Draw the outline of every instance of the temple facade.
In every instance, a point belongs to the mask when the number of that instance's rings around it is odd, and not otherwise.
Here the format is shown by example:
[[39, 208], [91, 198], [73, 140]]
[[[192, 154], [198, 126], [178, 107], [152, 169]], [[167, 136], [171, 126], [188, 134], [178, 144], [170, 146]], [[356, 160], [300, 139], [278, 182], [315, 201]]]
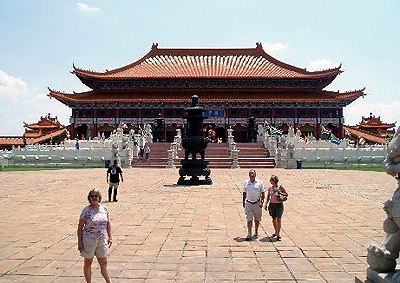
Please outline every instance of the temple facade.
[[92, 90], [80, 93], [66, 93], [49, 89], [49, 96], [58, 100], [72, 109], [71, 122], [71, 137], [88, 138], [103, 134], [107, 136], [120, 124], [124, 124], [126, 130], [137, 129], [140, 125], [149, 123], [163, 133], [157, 140], [162, 141], [172, 141], [177, 128], [182, 128], [186, 122], [183, 110], [190, 105], [192, 95], [197, 95], [201, 106], [204, 110], [204, 126], [213, 128], [217, 137], [225, 141], [227, 128], [232, 127], [236, 142], [245, 142], [249, 140], [248, 132], [249, 119], [253, 117], [256, 123], [267, 123], [286, 132], [291, 125], [305, 134], [312, 134], [319, 138], [321, 134], [321, 125], [327, 126], [340, 138], [344, 138], [344, 124], [343, 108], [364, 94], [364, 89], [350, 92], [337, 92], [324, 90], [341, 72], [341, 66], [331, 69], [312, 72], [282, 62], [267, 54], [263, 49], [261, 44], [257, 43], [255, 48], [235, 49], [176, 49], [160, 48], [155, 43], [147, 54], [137, 61], [120, 68], [103, 72], [88, 71], [73, 66], [73, 73]]

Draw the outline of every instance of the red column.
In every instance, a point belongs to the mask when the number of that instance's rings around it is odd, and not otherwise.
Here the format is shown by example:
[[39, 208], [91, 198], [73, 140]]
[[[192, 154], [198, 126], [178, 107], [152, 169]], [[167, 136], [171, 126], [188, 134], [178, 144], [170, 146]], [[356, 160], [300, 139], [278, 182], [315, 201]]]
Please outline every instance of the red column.
[[98, 133], [97, 115], [97, 109], [94, 109], [93, 112], [93, 137], [96, 137]]
[[344, 133], [343, 116], [343, 108], [339, 108], [339, 135], [339, 139], [343, 139], [344, 137]]
[[161, 117], [159, 118], [163, 118], [164, 129], [164, 133], [163, 138], [165, 142], [166, 140], [166, 132], [165, 117], [165, 110], [163, 109], [161, 109], [160, 113]]
[[118, 127], [119, 123], [118, 118], [119, 120], [119, 109], [115, 109], [115, 126]]
[[275, 119], [275, 109], [271, 109], [271, 125], [274, 126], [276, 125], [274, 125]]
[[296, 121], [298, 120], [298, 110], [296, 107], [294, 110], [294, 126], [293, 124], [294, 130], [295, 135], [297, 132], [297, 126], [298, 126]]
[[75, 118], [76, 120], [76, 110], [74, 109], [72, 109], [72, 113], [73, 123], [71, 124], [71, 128], [70, 139], [75, 139], [76, 137], [76, 129], [75, 127], [76, 123]]
[[316, 138], [319, 139], [321, 138], [321, 113], [320, 109], [317, 109], [317, 129]]

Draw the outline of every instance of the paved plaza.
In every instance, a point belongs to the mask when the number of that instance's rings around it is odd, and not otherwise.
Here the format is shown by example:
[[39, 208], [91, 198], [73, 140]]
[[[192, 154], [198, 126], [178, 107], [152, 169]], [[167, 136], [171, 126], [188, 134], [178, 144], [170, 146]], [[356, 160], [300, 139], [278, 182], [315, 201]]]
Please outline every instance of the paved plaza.
[[[268, 237], [274, 232], [269, 214], [264, 213], [259, 237], [249, 242], [243, 241], [246, 234], [246, 222], [242, 201], [242, 186], [248, 175], [248, 169], [212, 169], [213, 186], [177, 186], [178, 169], [124, 169], [124, 181], [119, 190], [119, 203], [106, 202], [106, 169], [65, 170], [27, 172], [0, 172], [0, 282], [83, 282], [83, 262], [77, 249], [76, 229], [81, 209], [88, 204], [86, 199], [88, 191], [94, 187], [100, 188], [103, 194], [103, 202], [110, 209], [114, 243], [110, 250], [109, 269], [113, 282], [335, 282], [354, 282], [354, 276], [365, 277], [367, 246], [372, 243], [379, 243], [383, 240], [382, 222], [385, 216], [381, 203], [391, 197], [397, 185], [396, 180], [384, 173], [357, 171], [258, 169], [256, 174], [267, 186], [270, 174], [277, 174], [289, 194], [282, 222], [282, 242], [276, 242]], [[101, 277], [97, 262], [93, 262], [93, 282], [104, 282]]]

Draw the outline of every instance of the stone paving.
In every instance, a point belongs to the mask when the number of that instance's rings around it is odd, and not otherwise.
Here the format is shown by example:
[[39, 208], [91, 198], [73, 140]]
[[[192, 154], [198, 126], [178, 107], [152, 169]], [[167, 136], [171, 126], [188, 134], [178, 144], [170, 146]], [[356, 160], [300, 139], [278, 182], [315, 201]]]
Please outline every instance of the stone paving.
[[[382, 222], [385, 217], [381, 202], [390, 198], [397, 184], [393, 178], [384, 173], [356, 171], [257, 169], [257, 177], [268, 183], [270, 174], [277, 174], [290, 195], [284, 207], [282, 242], [277, 242], [269, 238], [273, 231], [270, 217], [264, 213], [259, 237], [249, 242], [243, 241], [246, 234], [246, 221], [242, 202], [241, 187], [248, 175], [248, 169], [213, 169], [211, 176], [214, 182], [213, 186], [177, 186], [178, 171], [174, 169], [124, 169], [124, 178], [117, 203], [102, 202], [110, 208], [114, 243], [110, 250], [109, 269], [113, 282], [354, 282], [354, 276], [365, 277], [367, 246], [372, 243], [380, 243], [383, 237]], [[0, 282], [83, 282], [82, 262], [77, 249], [76, 231], [80, 210], [87, 205], [86, 195], [92, 187], [99, 187], [105, 196], [107, 187], [105, 169], [67, 170], [29, 172], [0, 172]], [[97, 262], [93, 262], [93, 282], [103, 282]]]

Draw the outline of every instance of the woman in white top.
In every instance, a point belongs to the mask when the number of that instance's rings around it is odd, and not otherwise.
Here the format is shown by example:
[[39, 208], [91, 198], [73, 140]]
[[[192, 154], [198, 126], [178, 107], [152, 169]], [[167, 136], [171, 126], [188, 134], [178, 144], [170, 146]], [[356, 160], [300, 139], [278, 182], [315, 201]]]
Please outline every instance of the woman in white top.
[[277, 176], [273, 175], [270, 178], [271, 187], [269, 187], [266, 202], [265, 209], [269, 211], [270, 216], [272, 217], [272, 221], [275, 232], [271, 237], [277, 237], [277, 241], [281, 240], [280, 232], [281, 228], [281, 219], [283, 214], [284, 208], [283, 201], [280, 199], [279, 194], [283, 195], [287, 197], [289, 195], [284, 188], [280, 185], [278, 185], [279, 180]]
[[95, 189], [90, 190], [87, 198], [90, 204], [83, 209], [80, 217], [77, 231], [78, 241], [78, 249], [84, 259], [84, 275], [87, 282], [91, 282], [91, 273], [92, 275], [91, 266], [93, 261], [93, 257], [96, 256], [100, 266], [102, 276], [103, 276], [106, 282], [111, 282], [108, 274], [107, 263], [107, 248], [111, 246], [112, 240], [110, 219], [109, 212], [106, 206], [100, 204], [102, 197], [101, 193], [96, 187]]

